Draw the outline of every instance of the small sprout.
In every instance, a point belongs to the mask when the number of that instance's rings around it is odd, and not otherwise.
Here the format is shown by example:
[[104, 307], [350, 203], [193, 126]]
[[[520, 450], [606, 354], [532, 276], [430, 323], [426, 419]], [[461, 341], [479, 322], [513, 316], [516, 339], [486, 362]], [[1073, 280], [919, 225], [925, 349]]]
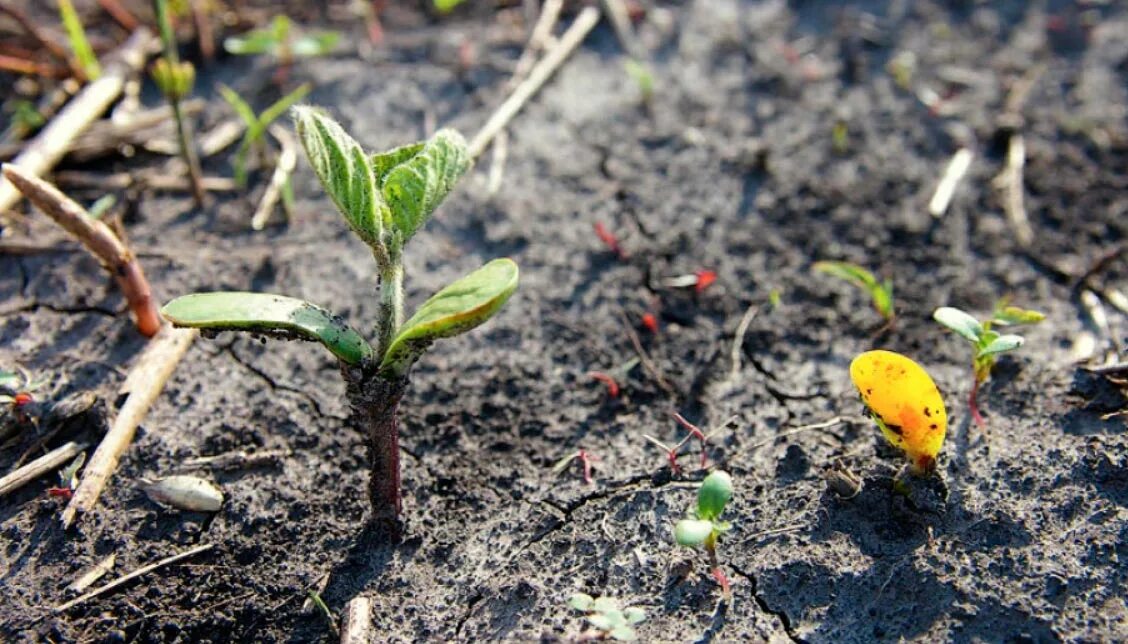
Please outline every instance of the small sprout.
[[464, 0], [433, 0], [433, 7], [440, 13], [445, 14], [452, 11], [464, 2]]
[[60, 483], [59, 487], [48, 488], [47, 492], [49, 496], [62, 498], [68, 500], [72, 497], [74, 492], [78, 488], [79, 478], [78, 473], [85, 463], [86, 459], [86, 452], [80, 452], [72, 461], [69, 465], [58, 472]]
[[628, 255], [622, 247], [617, 237], [601, 222], [597, 222], [593, 224], [594, 231], [601, 242], [621, 260], [626, 259]]
[[156, 60], [152, 66], [150, 72], [153, 79], [158, 88], [169, 101], [180, 101], [186, 99], [192, 92], [194, 85], [196, 74], [193, 64], [187, 61], [173, 62], [166, 58], [162, 57]]
[[600, 371], [589, 371], [587, 376], [602, 383], [606, 386], [608, 396], [612, 398], [617, 398], [620, 392], [620, 388], [615, 378], [608, 374]]
[[579, 450], [560, 459], [553, 467], [553, 474], [559, 475], [566, 471], [573, 462], [579, 462], [582, 467], [582, 473], [584, 482], [589, 485], [593, 485], [592, 470], [592, 462], [598, 459], [583, 449]]
[[668, 464], [674, 474], [681, 474], [681, 468], [677, 461], [680, 455], [680, 449], [695, 438], [700, 442], [701, 452], [701, 467], [705, 468], [707, 464], [707, 451], [709, 440], [726, 428], [731, 426], [737, 417], [733, 416], [723, 424], [715, 428], [708, 435], [698, 427], [688, 421], [676, 411], [673, 415], [676, 421], [688, 430], [687, 435], [674, 446], [670, 446], [647, 434], [643, 434], [643, 438], [662, 449], [666, 452]]
[[875, 310], [889, 323], [893, 322], [896, 316], [893, 299], [893, 284], [889, 278], [880, 283], [871, 272], [857, 265], [848, 262], [830, 261], [818, 261], [813, 266], [813, 270], [848, 281], [869, 294], [872, 299]]
[[0, 405], [7, 405], [12, 413], [18, 426], [32, 424], [33, 416], [28, 409], [36, 402], [32, 392], [42, 388], [48, 381], [46, 377], [35, 378], [26, 370], [19, 366], [14, 370], [0, 370]]
[[317, 589], [308, 589], [307, 594], [308, 598], [313, 605], [324, 618], [335, 636], [338, 633], [337, 619], [324, 601]]
[[836, 119], [832, 128], [832, 148], [835, 153], [839, 155], [845, 155], [849, 150], [849, 137], [848, 126], [845, 120], [841, 119]]
[[609, 638], [618, 641], [633, 641], [638, 638], [633, 626], [646, 620], [647, 616], [643, 609], [636, 607], [621, 608], [615, 599], [608, 597], [594, 598], [586, 593], [576, 593], [567, 600], [568, 606], [579, 612], [587, 613], [587, 621], [597, 632], [594, 637], [605, 639]]
[[293, 21], [285, 15], [279, 15], [274, 17], [269, 27], [249, 31], [241, 35], [227, 38], [223, 44], [225, 50], [229, 53], [237, 55], [257, 55], [264, 54], [274, 58], [278, 66], [275, 80], [281, 83], [288, 76], [289, 70], [296, 59], [322, 56], [332, 53], [340, 39], [340, 33], [333, 31], [311, 31], [305, 32], [295, 27]]
[[769, 293], [769, 303], [773, 309], [779, 309], [782, 305], [782, 294], [780, 288], [772, 288]]
[[939, 307], [932, 316], [936, 321], [969, 341], [974, 347], [973, 364], [973, 382], [969, 395], [969, 408], [973, 418], [980, 427], [985, 426], [985, 422], [979, 411], [977, 400], [978, 389], [989, 377], [999, 354], [1019, 348], [1024, 344], [1024, 337], [1014, 334], [1001, 334], [991, 328], [994, 326], [1011, 326], [1035, 324], [1044, 320], [1045, 316], [1039, 312], [1008, 305], [1005, 300], [998, 303], [992, 316], [989, 320], [981, 322], [962, 310], [952, 307]]
[[858, 390], [869, 414], [890, 444], [902, 450], [908, 459], [910, 471], [920, 477], [935, 472], [937, 456], [942, 446], [947, 426], [946, 411], [940, 392], [932, 379], [920, 365], [903, 355], [886, 350], [874, 350], [859, 354], [850, 365], [851, 379]]
[[221, 508], [224, 498], [221, 490], [214, 483], [194, 476], [184, 475], [174, 475], [152, 482], [147, 482], [143, 488], [147, 496], [155, 502], [170, 505], [179, 509], [197, 512], [216, 512]]
[[653, 73], [648, 66], [634, 59], [627, 59], [624, 64], [624, 68], [627, 74], [635, 83], [639, 90], [641, 100], [645, 104], [650, 104], [653, 98], [655, 81]]
[[255, 150], [260, 160], [266, 156], [265, 136], [269, 125], [307, 95], [312, 87], [306, 82], [268, 107], [260, 114], [256, 114], [250, 104], [241, 97], [236, 91], [225, 85], [219, 84], [218, 91], [243, 121], [246, 128], [244, 136], [236, 155], [234, 163], [235, 179], [240, 186], [245, 186], [247, 179], [247, 157], [251, 150]]
[[732, 479], [727, 473], [718, 470], [713, 472], [704, 479], [699, 489], [696, 506], [691, 513], [691, 518], [681, 519], [675, 526], [674, 532], [675, 540], [680, 546], [691, 547], [703, 546], [708, 554], [712, 574], [722, 588], [723, 595], [726, 600], [731, 600], [731, 590], [730, 583], [719, 565], [716, 552], [717, 539], [724, 533], [731, 529], [731, 525], [720, 518], [733, 493]]

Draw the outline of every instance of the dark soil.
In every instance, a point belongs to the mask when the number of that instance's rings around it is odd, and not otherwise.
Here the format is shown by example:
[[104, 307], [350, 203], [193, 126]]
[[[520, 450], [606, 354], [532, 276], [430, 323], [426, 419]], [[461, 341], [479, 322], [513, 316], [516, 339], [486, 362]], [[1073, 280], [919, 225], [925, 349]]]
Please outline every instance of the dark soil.
[[[649, 612], [638, 633], [645, 641], [1110, 641], [1128, 637], [1128, 440], [1115, 391], [1100, 400], [1072, 362], [1071, 343], [1089, 328], [1073, 279], [1125, 240], [1128, 229], [1128, 12], [1115, 2], [736, 2], [709, 0], [652, 10], [637, 28], [655, 71], [655, 96], [643, 107], [612, 29], [602, 24], [512, 125], [502, 191], [487, 195], [488, 155], [412, 244], [406, 260], [411, 304], [493, 257], [511, 255], [522, 266], [521, 288], [496, 320], [465, 337], [441, 343], [417, 366], [401, 410], [406, 527], [402, 543], [386, 543], [368, 531], [363, 437], [348, 426], [339, 368], [320, 347], [226, 335], [196, 342], [153, 408], [95, 512], [69, 533], [59, 528], [60, 504], [39, 481], [0, 501], [0, 638], [11, 641], [319, 641], [335, 639], [323, 615], [301, 610], [308, 590], [317, 587], [332, 612], [361, 592], [373, 598], [379, 642], [572, 639], [586, 627], [564, 601], [574, 592], [613, 596]], [[185, 195], [145, 195], [126, 227], [160, 298], [219, 288], [262, 290], [308, 298], [367, 328], [377, 308], [373, 260], [323, 196], [303, 160], [296, 180], [297, 218], [258, 234], [248, 230], [253, 198], [221, 197], [199, 212]], [[388, 43], [367, 58], [347, 54], [295, 66], [291, 80], [317, 83], [309, 102], [327, 106], [368, 149], [381, 149], [423, 137], [428, 121], [474, 133], [500, 101], [524, 34], [490, 5], [436, 21], [403, 9], [387, 16]], [[121, 298], [93, 260], [80, 253], [0, 255], [0, 364], [19, 363], [53, 378], [46, 399], [93, 390], [102, 402], [51, 441], [97, 431], [142, 340], [127, 322]], [[949, 494], [924, 481], [907, 498], [891, 490], [902, 461], [861, 414], [846, 368], [855, 354], [876, 346], [904, 352], [928, 367], [945, 395], [951, 425], [939, 468]], [[702, 553], [676, 547], [671, 534], [704, 474], [694, 451], [676, 477], [642, 434], [677, 441], [674, 410], [706, 428], [730, 423], [710, 447], [710, 463], [731, 472], [737, 488], [720, 557], [734, 583], [732, 603], [722, 603]], [[988, 428], [968, 423], [970, 348], [929, 318], [940, 304], [986, 314], [1002, 296], [1048, 313], [980, 394]], [[1012, 87], [1040, 71], [1020, 112], [1027, 147], [1026, 204], [1037, 238], [1028, 253], [1016, 243], [991, 180], [1003, 169], [1010, 124], [1000, 121]], [[112, 552], [118, 556], [111, 578], [203, 542], [216, 548], [55, 616], [74, 576]], [[182, 472], [213, 478], [229, 499], [214, 517], [159, 508], [141, 493], [138, 480]], [[887, 333], [861, 293], [809, 270], [815, 259], [851, 260], [894, 278], [900, 319]], [[946, 214], [934, 220], [925, 207], [952, 153], [965, 145], [976, 157]], [[227, 58], [204, 74], [268, 102], [266, 62]], [[233, 471], [186, 468], [187, 459], [237, 450], [290, 450], [278, 464]], [[638, 334], [664, 380], [635, 365], [615, 400], [587, 372], [615, 370], [636, 356], [623, 322]], [[945, 97], [936, 110], [897, 85], [885, 66], [902, 51], [917, 56], [912, 83]], [[823, 472], [833, 462], [862, 476], [862, 493], [848, 501], [827, 490]], [[574, 469], [554, 477], [552, 464], [581, 447], [596, 456], [592, 486]], [[699, 294], [662, 283], [701, 268], [716, 269], [719, 281]], [[732, 372], [734, 331], [749, 305], [761, 307], [739, 348], [740, 368]], [[597, 221], [617, 233], [630, 257], [620, 261], [591, 231]], [[1102, 268], [1095, 280], [1124, 288], [1128, 270], [1122, 258]], [[798, 434], [783, 431], [836, 416], [847, 422]], [[96, 169], [143, 167], [153, 159], [108, 160]], [[847, 147], [836, 151], [831, 135], [837, 120], [847, 124]], [[645, 311], [656, 312], [662, 328], [653, 336], [638, 322]], [[457, 69], [462, 42], [476, 48], [471, 68]], [[202, 124], [229, 114], [213, 96]], [[211, 174], [230, 173], [227, 157], [206, 162]], [[1121, 345], [1127, 320], [1107, 306]], [[7, 468], [30, 440], [0, 453]], [[59, 238], [36, 214], [32, 229]]]

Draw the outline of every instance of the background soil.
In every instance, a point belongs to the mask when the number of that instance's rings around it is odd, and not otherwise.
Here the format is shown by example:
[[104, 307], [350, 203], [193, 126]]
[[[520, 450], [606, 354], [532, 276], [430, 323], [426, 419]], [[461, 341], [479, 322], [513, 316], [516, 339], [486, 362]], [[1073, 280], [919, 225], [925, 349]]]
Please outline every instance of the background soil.
[[[495, 256], [512, 255], [522, 267], [521, 287], [503, 312], [483, 329], [437, 346], [417, 367], [402, 413], [406, 530], [402, 544], [383, 544], [364, 530], [365, 453], [361, 436], [348, 427], [338, 367], [316, 346], [226, 335], [196, 342], [154, 407], [94, 515], [68, 534], [58, 528], [59, 503], [38, 482], [0, 501], [0, 634], [12, 641], [317, 641], [334, 639], [323, 616], [300, 610], [307, 591], [329, 575], [322, 597], [335, 612], [359, 592], [372, 596], [380, 641], [552, 640], [576, 637], [585, 625], [563, 602], [574, 591], [613, 596], [650, 613], [638, 632], [645, 641], [1114, 640], [1128, 635], [1128, 451], [1123, 418], [1100, 420], [1124, 401], [1094, 398], [1069, 360], [1072, 343], [1087, 324], [1064, 268], [1078, 275], [1126, 238], [1128, 13], [1114, 2], [735, 2], [711, 0], [654, 8], [638, 27], [657, 81], [652, 104], [643, 107], [613, 32], [602, 24], [513, 124], [502, 191], [487, 195], [485, 159], [414, 242], [406, 261], [409, 303]], [[127, 228], [160, 297], [220, 288], [264, 290], [309, 298], [363, 325], [375, 318], [374, 263], [321, 194], [303, 159], [296, 181], [298, 217], [261, 234], [248, 231], [252, 199], [222, 198], [198, 212], [183, 195], [147, 195]], [[317, 82], [309, 102], [327, 106], [368, 149], [380, 149], [423, 137], [428, 121], [474, 133], [501, 99], [525, 32], [490, 4], [437, 22], [404, 8], [387, 14], [387, 47], [298, 65], [292, 79]], [[0, 364], [19, 363], [52, 377], [48, 398], [93, 389], [109, 410], [125, 369], [143, 344], [121, 313], [122, 299], [89, 257], [65, 253], [0, 257]], [[927, 366], [945, 394], [951, 426], [940, 467], [950, 495], [924, 504], [892, 494], [889, 483], [901, 462], [861, 414], [846, 368], [853, 355], [875, 346], [903, 351]], [[704, 472], [690, 455], [685, 476], [672, 476], [643, 433], [675, 441], [674, 409], [706, 428], [730, 422], [709, 454], [737, 483], [721, 559], [734, 580], [734, 601], [724, 606], [700, 553], [674, 547], [671, 532]], [[1004, 294], [1049, 314], [1021, 351], [1003, 360], [982, 398], [989, 429], [968, 426], [969, 347], [929, 319], [939, 304], [985, 313]], [[279, 464], [239, 471], [194, 471], [219, 482], [229, 501], [213, 516], [158, 509], [139, 490], [138, 479], [186, 471], [186, 459], [238, 450], [292, 450]], [[1024, 185], [1036, 246], [1024, 255], [1013, 239], [991, 180], [1003, 167], [1006, 139], [997, 122], [1011, 88], [1040, 67], [1023, 112], [1028, 155]], [[109, 553], [118, 553], [114, 576], [201, 542], [216, 548], [62, 614], [50, 613], [75, 575]], [[809, 272], [815, 259], [851, 260], [893, 276], [901, 318], [887, 334], [860, 292]], [[635, 356], [622, 323], [658, 312], [661, 333], [635, 328], [670, 387], [635, 366], [614, 400], [586, 372], [614, 370]], [[265, 104], [272, 95], [266, 62], [227, 58], [200, 85], [222, 79]], [[946, 215], [934, 220], [924, 207], [952, 153], [963, 145], [977, 154]], [[915, 83], [946, 96], [937, 115], [884, 71], [895, 54], [916, 54]], [[865, 478], [862, 494], [847, 502], [826, 491], [822, 470], [835, 461]], [[584, 485], [576, 469], [554, 477], [552, 463], [581, 447], [596, 455], [594, 485]], [[662, 286], [664, 278], [714, 268], [720, 280], [701, 294]], [[631, 256], [620, 262], [591, 232], [596, 221], [617, 232]], [[750, 304], [761, 307], [739, 349], [741, 367], [731, 371], [736, 324]], [[788, 429], [842, 415], [847, 423], [786, 435]], [[848, 149], [835, 153], [831, 131], [839, 119], [847, 125]], [[1099, 277], [1123, 286], [1127, 269], [1120, 260]], [[96, 412], [57, 438], [98, 429]], [[203, 121], [214, 124], [228, 109], [213, 96]], [[462, 42], [477, 51], [469, 70], [457, 69]], [[145, 160], [109, 161], [100, 167], [139, 168]], [[229, 173], [227, 158], [208, 160], [211, 173]], [[1112, 317], [1123, 344], [1125, 318]]]

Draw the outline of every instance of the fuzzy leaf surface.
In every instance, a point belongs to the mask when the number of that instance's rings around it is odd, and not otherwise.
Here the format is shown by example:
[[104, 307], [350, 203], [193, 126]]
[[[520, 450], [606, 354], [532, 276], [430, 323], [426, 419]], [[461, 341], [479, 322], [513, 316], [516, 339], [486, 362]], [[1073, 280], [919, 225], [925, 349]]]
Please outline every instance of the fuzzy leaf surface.
[[933, 317], [936, 321], [973, 343], [978, 343], [985, 330], [982, 324], [972, 316], [961, 310], [953, 307], [940, 307], [934, 312]]
[[[444, 129], [438, 132], [411, 156], [383, 173], [381, 187], [383, 198], [391, 209], [392, 218], [404, 241], [408, 240], [428, 219], [453, 188], [458, 179], [470, 168], [471, 163], [465, 140], [456, 130]], [[389, 153], [405, 155], [412, 146], [406, 146]], [[388, 163], [396, 159], [389, 156]]]
[[300, 299], [271, 294], [244, 292], [213, 292], [186, 295], [175, 299], [164, 306], [161, 311], [162, 315], [176, 326], [218, 330], [241, 330], [321, 342], [337, 357], [347, 363], [355, 365], [373, 358], [373, 351], [361, 335], [342, 320], [325, 309]]
[[376, 187], [372, 166], [367, 156], [360, 146], [338, 123], [315, 108], [297, 105], [293, 110], [296, 129], [310, 163], [323, 186], [353, 230], [362, 240], [375, 249], [383, 249], [381, 219], [377, 212], [383, 205]]
[[428, 346], [437, 339], [459, 335], [484, 323], [502, 307], [517, 287], [519, 274], [517, 265], [509, 258], [498, 258], [440, 290], [423, 304], [410, 319], [406, 321], [384, 354], [380, 369], [386, 373], [403, 375]]

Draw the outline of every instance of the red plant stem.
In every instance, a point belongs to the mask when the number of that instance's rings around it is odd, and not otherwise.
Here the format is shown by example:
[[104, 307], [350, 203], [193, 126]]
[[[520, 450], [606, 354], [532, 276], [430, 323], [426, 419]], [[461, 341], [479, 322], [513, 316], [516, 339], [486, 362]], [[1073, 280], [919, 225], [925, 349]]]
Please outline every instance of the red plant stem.
[[599, 239], [620, 259], [625, 259], [627, 255], [616, 236], [611, 232], [607, 228], [601, 221], [594, 224], [594, 230]]
[[675, 412], [674, 416], [677, 421], [689, 430], [689, 435], [682, 442], [678, 444], [675, 450], [679, 448], [692, 438], [696, 438], [700, 441], [701, 451], [701, 467], [705, 468], [707, 464], [707, 442], [708, 438], [699, 428], [688, 421], [682, 416]]
[[613, 377], [603, 372], [595, 371], [590, 371], [588, 376], [605, 384], [608, 395], [612, 398], [618, 398], [620, 391], [619, 385]]
[[403, 378], [392, 380], [386, 379], [360, 368], [343, 368], [347, 384], [347, 394], [352, 410], [353, 423], [367, 436], [370, 468], [369, 495], [373, 511], [372, 520], [374, 524], [386, 529], [394, 536], [399, 533], [399, 518], [402, 512], [397, 413], [398, 405], [406, 389], [407, 380]]
[[694, 288], [696, 293], [700, 294], [707, 288], [716, 281], [717, 275], [715, 271], [704, 269], [700, 269], [695, 272], [697, 279], [697, 281]]
[[648, 331], [655, 335], [659, 333], [659, 324], [656, 317], [653, 313], [647, 312], [642, 317], [642, 324]]
[[137, 19], [117, 0], [98, 0], [98, 4], [117, 22], [127, 31], [132, 32], [138, 27], [139, 23]]
[[973, 379], [973, 385], [970, 391], [968, 401], [970, 413], [979, 428], [985, 428], [986, 423], [979, 410], [977, 400], [977, 395], [981, 382], [977, 377]]
[[595, 459], [584, 449], [579, 449], [576, 456], [582, 465], [584, 482], [589, 485], [593, 484], [591, 461]]
[[705, 546], [709, 556], [711, 573], [714, 578], [721, 587], [724, 599], [731, 602], [731, 585], [726, 575], [721, 567], [720, 567], [716, 552], [715, 537], [710, 537], [706, 542]]
[[94, 255], [98, 258], [117, 281], [129, 305], [139, 331], [148, 337], [155, 335], [161, 326], [161, 320], [148, 283], [140, 265], [130, 251], [105, 223], [90, 217], [83, 208], [52, 185], [12, 164], [5, 164], [3, 168], [3, 176], [37, 207], [77, 239]]

